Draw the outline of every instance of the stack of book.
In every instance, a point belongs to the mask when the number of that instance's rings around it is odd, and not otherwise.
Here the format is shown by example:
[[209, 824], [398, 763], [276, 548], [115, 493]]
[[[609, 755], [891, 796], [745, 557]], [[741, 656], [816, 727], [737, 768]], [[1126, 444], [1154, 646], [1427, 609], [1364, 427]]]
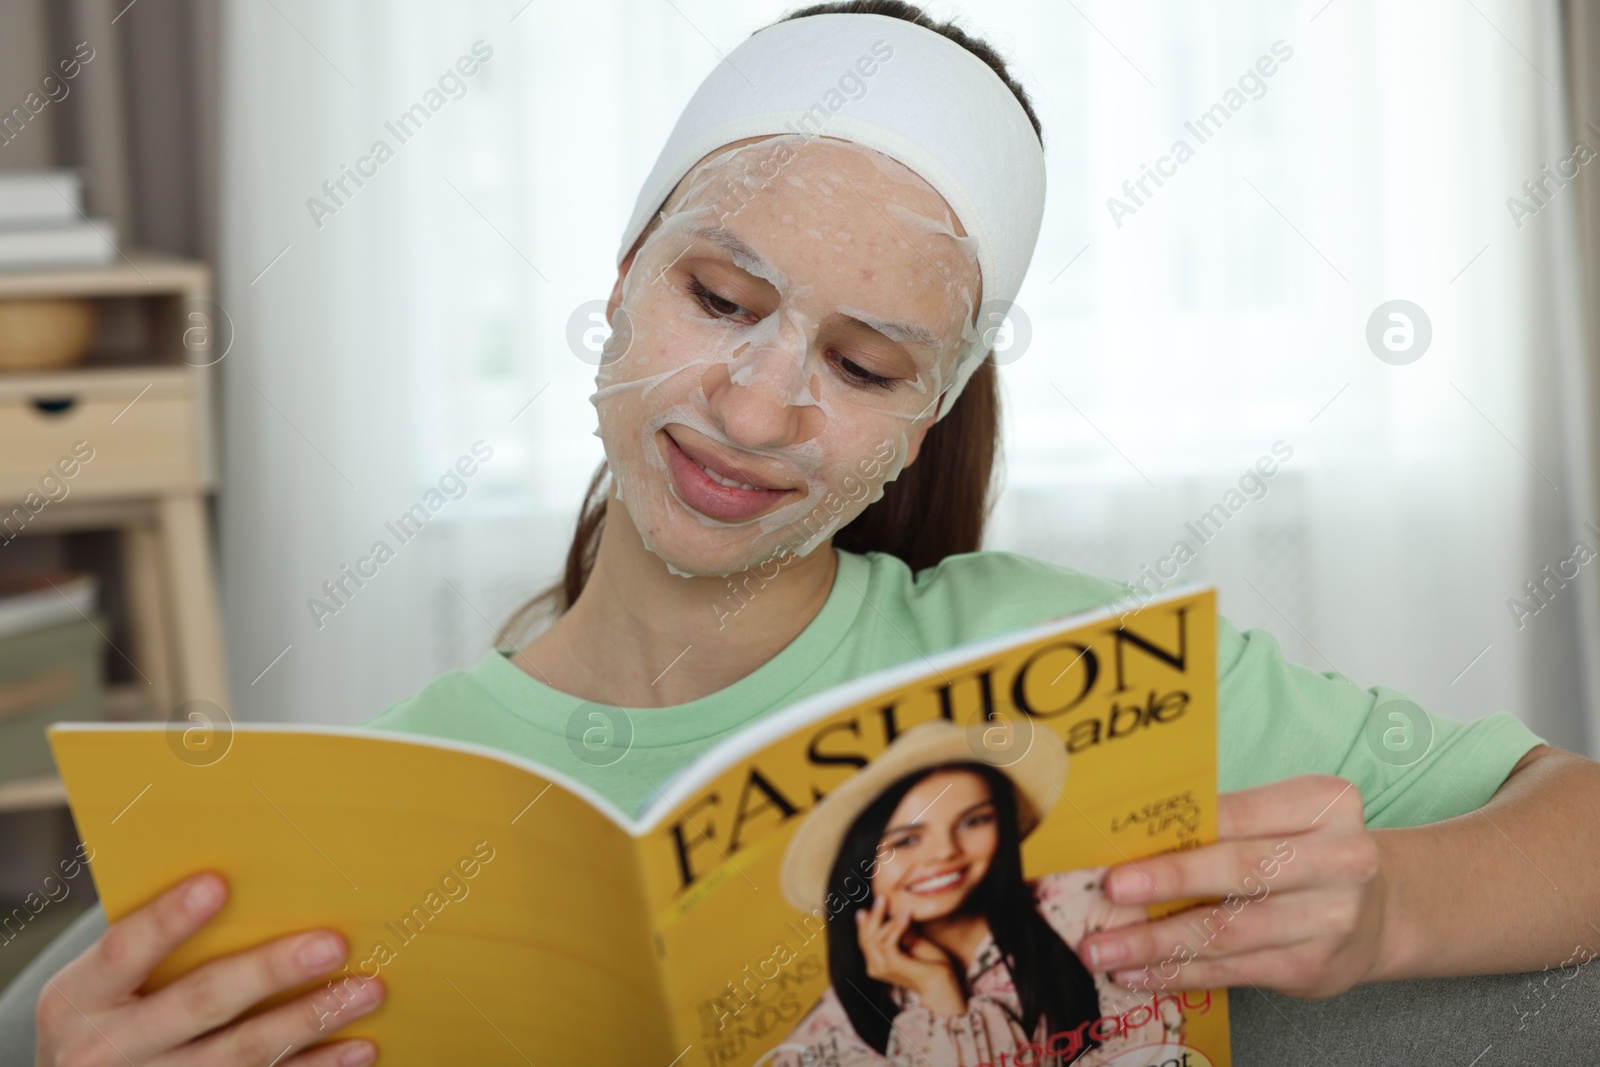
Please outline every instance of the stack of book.
[[49, 775], [54, 768], [44, 732], [49, 724], [66, 719], [103, 718], [103, 638], [95, 621], [99, 586], [93, 574], [64, 571], [0, 572], [0, 782]]
[[84, 213], [84, 184], [82, 172], [70, 169], [0, 172], [0, 270], [104, 265], [116, 258], [115, 227], [109, 220], [89, 217]]

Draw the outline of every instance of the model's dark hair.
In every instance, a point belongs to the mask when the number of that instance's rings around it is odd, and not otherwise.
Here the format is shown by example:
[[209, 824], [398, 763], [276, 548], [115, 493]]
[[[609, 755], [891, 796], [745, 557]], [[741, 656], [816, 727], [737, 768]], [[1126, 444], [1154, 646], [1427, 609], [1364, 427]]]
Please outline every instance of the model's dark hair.
[[891, 985], [869, 977], [859, 943], [855, 912], [872, 908], [873, 897], [858, 891], [862, 877], [876, 868], [882, 836], [895, 809], [916, 784], [935, 771], [967, 770], [987, 781], [995, 806], [1000, 839], [997, 852], [982, 882], [970, 894], [962, 906], [984, 916], [1019, 997], [1024, 1032], [1033, 1035], [1041, 1019], [1047, 1020], [1050, 1035], [1081, 1029], [1082, 1042], [1071, 1055], [1099, 1044], [1091, 1025], [1102, 1015], [1096, 988], [1088, 970], [1038, 911], [1032, 893], [1023, 879], [1015, 795], [1011, 780], [990, 765], [964, 762], [921, 770], [899, 779], [858, 816], [848, 831], [828, 877], [828, 900], [846, 902], [837, 915], [830, 912], [827, 924], [828, 962], [831, 985], [861, 1040], [885, 1054], [892, 1020], [900, 1009], [891, 996]]
[[[914, 573], [949, 556], [979, 550], [992, 506], [1001, 444], [998, 388], [993, 361], [986, 358], [976, 369], [949, 411], [928, 429], [917, 459], [884, 487], [883, 496], [833, 535], [836, 548], [859, 553], [878, 551], [899, 557]], [[523, 633], [537, 619], [561, 615], [576, 602], [592, 571], [612, 489], [608, 464], [603, 460], [587, 488], [562, 578], [519, 610], [507, 626], [507, 633]], [[847, 0], [808, 6], [784, 15], [777, 23], [827, 13], [873, 14], [904, 20], [939, 33], [971, 52], [992, 68], [1021, 104], [1042, 144], [1042, 130], [1027, 94], [1009, 73], [1000, 55], [989, 45], [961, 29], [953, 20], [935, 21], [916, 5], [898, 0]]]

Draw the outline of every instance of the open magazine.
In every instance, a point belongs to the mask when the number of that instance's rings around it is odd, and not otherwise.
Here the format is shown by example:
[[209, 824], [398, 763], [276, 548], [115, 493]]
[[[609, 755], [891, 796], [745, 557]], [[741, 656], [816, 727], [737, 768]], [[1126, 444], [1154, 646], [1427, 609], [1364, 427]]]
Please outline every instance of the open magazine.
[[1217, 813], [1217, 669], [1215, 591], [1193, 588], [1055, 620], [891, 668], [818, 695], [751, 726], [663, 783], [642, 812], [625, 813], [581, 783], [496, 749], [427, 737], [344, 728], [242, 726], [203, 759], [167, 724], [58, 724], [49, 735], [108, 919], [115, 920], [200, 869], [223, 873], [232, 891], [220, 915], [154, 972], [146, 989], [158, 989], [202, 962], [303, 928], [338, 928], [352, 946], [345, 972], [321, 987], [331, 1034], [353, 983], [379, 976], [389, 989], [384, 1005], [338, 1033], [375, 1039], [387, 1065], [522, 1063], [730, 1067], [907, 1064], [929, 1067], [1035, 1067], [1042, 1064], [1203, 1067], [1230, 1063], [1225, 990], [1127, 990], [1090, 971], [1074, 949], [1087, 932], [1158, 917], [1194, 901], [1149, 908], [1112, 905], [1099, 890], [1106, 867], [1215, 840]]

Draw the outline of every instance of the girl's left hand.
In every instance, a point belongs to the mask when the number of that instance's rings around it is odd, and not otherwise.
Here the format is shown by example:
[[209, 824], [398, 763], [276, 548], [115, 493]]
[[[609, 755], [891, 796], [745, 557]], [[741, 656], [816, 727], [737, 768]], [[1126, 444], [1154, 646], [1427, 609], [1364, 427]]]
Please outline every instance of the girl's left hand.
[[913, 929], [910, 909], [890, 915], [887, 896], [877, 896], [870, 908], [858, 909], [855, 914], [858, 938], [868, 977], [915, 992], [922, 1003], [937, 1015], [961, 1014], [967, 1009], [951, 957], [936, 945]]
[[1105, 895], [1116, 904], [1145, 904], [1202, 897], [1223, 898], [1220, 903], [1199, 905], [1147, 923], [1124, 926], [1084, 937], [1077, 951], [1093, 972], [1109, 972], [1120, 985], [1153, 992], [1251, 985], [1309, 998], [1330, 997], [1377, 976], [1384, 944], [1387, 883], [1382, 874], [1379, 840], [1365, 827], [1362, 798], [1354, 783], [1329, 775], [1305, 775], [1219, 797], [1218, 841], [1188, 851], [1163, 854], [1111, 869], [1105, 881]]

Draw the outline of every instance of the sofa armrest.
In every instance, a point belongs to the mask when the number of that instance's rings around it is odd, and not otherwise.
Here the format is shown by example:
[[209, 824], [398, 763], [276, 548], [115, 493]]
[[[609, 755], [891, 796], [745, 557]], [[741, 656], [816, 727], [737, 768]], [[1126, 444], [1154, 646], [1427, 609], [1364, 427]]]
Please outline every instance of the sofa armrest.
[[90, 946], [105, 932], [107, 925], [101, 905], [97, 902], [69, 925], [24, 968], [0, 995], [0, 1067], [34, 1067], [36, 1050], [34, 1008], [46, 981]]
[[1460, 978], [1422, 979], [1357, 986], [1336, 998], [1307, 1000], [1252, 988], [1229, 989], [1231, 1035], [1236, 1067], [1261, 1067], [1290, 1063], [1336, 1064], [1340, 1067], [1389, 1067], [1401, 1063], [1447, 1063], [1467, 1067], [1506, 1067], [1535, 1063], [1556, 1065], [1596, 1063], [1600, 1047], [1600, 965], [1589, 963], [1534, 972]]

